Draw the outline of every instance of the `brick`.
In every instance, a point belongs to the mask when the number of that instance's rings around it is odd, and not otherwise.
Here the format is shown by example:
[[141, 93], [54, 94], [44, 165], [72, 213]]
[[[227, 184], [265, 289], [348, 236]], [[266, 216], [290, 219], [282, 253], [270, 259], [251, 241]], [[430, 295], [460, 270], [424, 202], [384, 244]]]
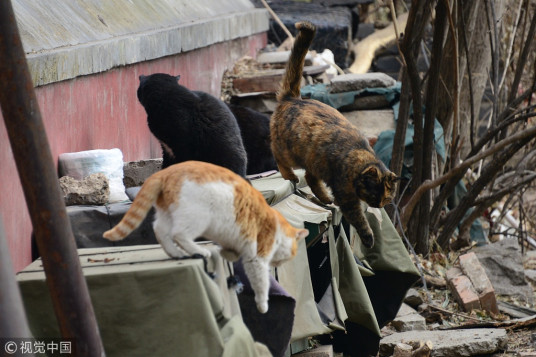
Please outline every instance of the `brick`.
[[485, 271], [474, 252], [470, 252], [459, 257], [460, 265], [462, 271], [470, 280], [474, 287], [479, 297], [482, 308], [496, 314], [499, 312], [496, 300], [494, 289]]
[[453, 267], [447, 271], [446, 278], [451, 291], [455, 298], [465, 311], [470, 311], [473, 309], [481, 309], [480, 301], [479, 297], [470, 280], [467, 276], [464, 275], [461, 269], [457, 267]]

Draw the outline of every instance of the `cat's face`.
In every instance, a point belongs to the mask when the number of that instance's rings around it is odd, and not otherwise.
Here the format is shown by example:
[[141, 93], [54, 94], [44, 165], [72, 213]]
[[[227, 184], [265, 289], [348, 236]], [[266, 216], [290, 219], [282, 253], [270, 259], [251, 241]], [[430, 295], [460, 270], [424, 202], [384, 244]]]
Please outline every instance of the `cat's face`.
[[371, 207], [379, 208], [383, 207], [391, 202], [396, 194], [396, 183], [401, 179], [395, 175], [395, 174], [384, 168], [371, 165], [362, 172], [357, 180], [355, 186], [357, 194]]
[[292, 227], [285, 219], [280, 213], [274, 210], [275, 211], [279, 226], [278, 234], [282, 234], [281, 241], [280, 245], [275, 252], [272, 258], [271, 263], [272, 266], [278, 266], [292, 258], [297, 254], [298, 246], [299, 241], [306, 238], [310, 232], [306, 229], [300, 229]]

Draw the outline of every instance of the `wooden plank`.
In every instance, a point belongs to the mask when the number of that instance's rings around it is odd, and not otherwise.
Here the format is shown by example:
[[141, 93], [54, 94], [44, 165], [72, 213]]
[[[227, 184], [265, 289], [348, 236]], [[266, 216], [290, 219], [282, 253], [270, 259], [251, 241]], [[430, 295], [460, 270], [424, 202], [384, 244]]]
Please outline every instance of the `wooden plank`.
[[[244, 74], [244, 76], [233, 80], [233, 88], [241, 93], [262, 92], [276, 92], [279, 90], [280, 82], [282, 81], [285, 70], [283, 69], [275, 69], [271, 70], [268, 70]], [[308, 66], [304, 68], [304, 75], [317, 75], [323, 73], [330, 65], [322, 65], [320, 66]]]

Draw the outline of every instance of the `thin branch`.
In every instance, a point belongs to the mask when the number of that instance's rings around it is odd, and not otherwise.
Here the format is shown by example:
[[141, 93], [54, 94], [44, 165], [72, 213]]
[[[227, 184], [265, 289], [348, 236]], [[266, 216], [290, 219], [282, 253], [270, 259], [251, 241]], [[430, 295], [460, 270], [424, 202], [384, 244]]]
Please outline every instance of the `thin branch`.
[[467, 35], [466, 30], [466, 22], [464, 12], [463, 0], [460, 13], [461, 15], [461, 28], [463, 36], [463, 42], [466, 58], [466, 65], [468, 78], [468, 82], [470, 101], [470, 118], [471, 116], [470, 125], [470, 140], [471, 148], [474, 148], [474, 139], [475, 113], [474, 102], [473, 83], [470, 58], [469, 52]]
[[434, 180], [427, 180], [420, 185], [408, 202], [402, 209], [402, 221], [403, 227], [406, 227], [415, 206], [425, 192], [438, 186], [444, 183], [449, 179], [459, 173], [464, 172], [475, 163], [482, 159], [494, 154], [511, 144], [517, 141], [532, 137], [536, 137], [536, 126], [535, 126], [501, 140], [486, 150], [477, 155], [473, 156], [440, 177]]
[[518, 59], [516, 70], [514, 77], [513, 83], [508, 97], [508, 103], [512, 102], [516, 96], [516, 95], [522, 75], [524, 74], [524, 68], [530, 52], [532, 47], [532, 42], [536, 34], [536, 11], [534, 11], [532, 20], [522, 52]]
[[453, 113], [452, 136], [452, 143], [450, 157], [451, 163], [455, 164], [457, 156], [458, 139], [459, 115], [459, 74], [458, 41], [458, 35], [456, 31], [453, 19], [452, 14], [449, 10], [450, 6], [449, 0], [445, 0], [447, 10], [446, 12], [448, 20], [451, 37], [453, 43], [452, 47], [454, 52], [452, 64], [453, 68], [454, 77], [453, 91], [454, 89], [453, 98]]
[[499, 92], [501, 91], [503, 86], [505, 82], [506, 74], [507, 70], [508, 70], [514, 45], [514, 41], [516, 37], [517, 30], [520, 19], [521, 12], [521, 8], [524, 0], [520, 0], [518, 5], [516, 14], [516, 18], [512, 25], [511, 32], [511, 36], [510, 43], [508, 47], [507, 57], [504, 64], [504, 68], [499, 85]]

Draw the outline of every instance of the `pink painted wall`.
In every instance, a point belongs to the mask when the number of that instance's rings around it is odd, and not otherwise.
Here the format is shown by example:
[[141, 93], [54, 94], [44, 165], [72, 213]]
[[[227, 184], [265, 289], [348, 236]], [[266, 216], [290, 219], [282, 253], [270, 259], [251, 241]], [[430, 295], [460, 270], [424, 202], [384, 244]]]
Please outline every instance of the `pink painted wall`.
[[[51, 149], [57, 167], [57, 158], [60, 153], [97, 149], [121, 148], [126, 161], [161, 157], [161, 149], [147, 127], [145, 111], [138, 101], [136, 95], [139, 75], [160, 72], [181, 76], [180, 83], [193, 90], [203, 90], [219, 97], [222, 75], [225, 70], [231, 68], [236, 60], [245, 55], [255, 56], [258, 50], [266, 46], [266, 34], [259, 34], [250, 37], [217, 44], [190, 52], [118, 68], [102, 73], [81, 77], [36, 88], [36, 93]], [[31, 262], [31, 238], [32, 227], [3, 120], [0, 120], [0, 218], [3, 222], [14, 268], [18, 272]]]

